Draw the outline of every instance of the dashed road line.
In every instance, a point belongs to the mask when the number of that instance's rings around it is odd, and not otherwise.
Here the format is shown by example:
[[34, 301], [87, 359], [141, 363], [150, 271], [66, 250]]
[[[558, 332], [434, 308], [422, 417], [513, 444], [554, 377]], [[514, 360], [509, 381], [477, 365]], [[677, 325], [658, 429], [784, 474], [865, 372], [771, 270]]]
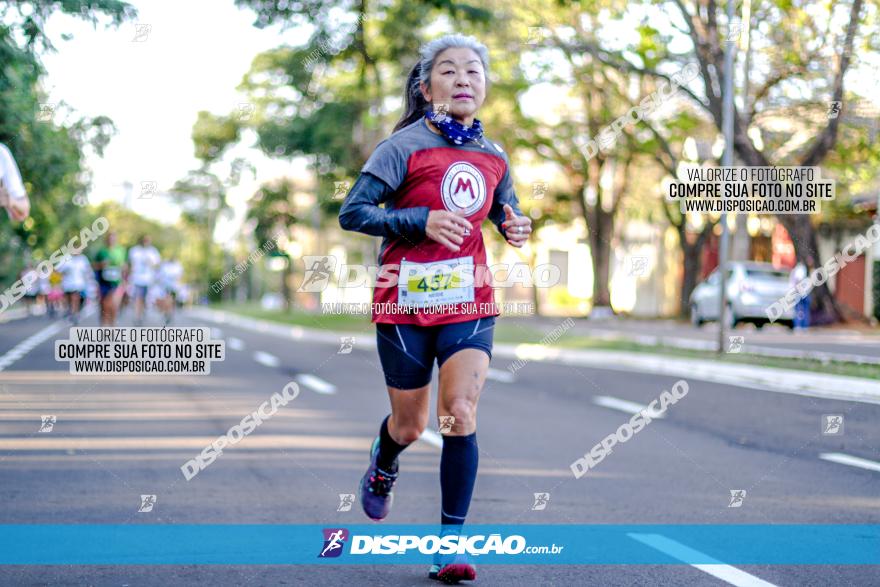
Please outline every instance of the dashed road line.
[[[725, 564], [683, 544], [659, 534], [627, 533], [628, 536], [706, 573], [737, 587], [776, 587], [775, 585], [730, 565]], [[709, 564], [703, 563], [696, 564], [688, 562], [697, 559], [713, 561]]]
[[880, 472], [880, 463], [866, 459], [849, 455], [842, 453], [820, 453], [819, 458], [828, 461], [874, 471]]
[[625, 400], [609, 396], [594, 396], [592, 402], [597, 405], [608, 408], [631, 414], [635, 414], [644, 411], [653, 419], [659, 419], [664, 417], [663, 413], [652, 412], [648, 406]]
[[15, 362], [23, 357], [38, 345], [50, 338], [62, 328], [62, 322], [57, 322], [52, 324], [32, 335], [11, 349], [0, 358], [0, 371], [3, 371]]
[[317, 393], [326, 395], [335, 394], [337, 389], [336, 386], [318, 377], [311, 374], [299, 374], [295, 377], [296, 381], [309, 388]]
[[281, 365], [281, 361], [275, 356], [265, 352], [261, 351], [256, 351], [253, 355], [254, 360], [259, 363], [268, 367], [278, 367]]

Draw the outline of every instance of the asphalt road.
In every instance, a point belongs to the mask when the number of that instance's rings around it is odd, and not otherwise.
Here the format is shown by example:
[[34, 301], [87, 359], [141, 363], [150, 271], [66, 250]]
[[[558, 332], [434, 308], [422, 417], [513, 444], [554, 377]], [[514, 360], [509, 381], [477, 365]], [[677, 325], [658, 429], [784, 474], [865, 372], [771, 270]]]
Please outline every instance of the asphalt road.
[[[367, 523], [357, 503], [350, 512], [336, 512], [340, 493], [353, 493], [367, 463], [366, 451], [389, 407], [375, 350], [356, 348], [349, 354], [338, 354], [339, 345], [315, 342], [304, 344], [225, 325], [214, 333], [226, 340], [228, 359], [212, 366], [211, 376], [70, 376], [66, 364], [54, 361], [53, 340], [66, 334], [66, 326], [24, 352], [19, 344], [52, 323], [41, 316], [0, 324], [0, 500], [0, 523], [320, 524], [335, 525]], [[629, 418], [619, 400], [647, 404], [676, 381], [670, 377], [531, 362], [518, 370], [514, 381], [488, 380], [479, 409], [480, 469], [468, 523], [591, 524], [880, 524], [880, 472], [818, 458], [821, 453], [839, 453], [880, 463], [880, 405], [835, 401], [690, 380], [689, 394], [581, 479], [574, 479], [568, 465]], [[432, 585], [423, 566], [185, 566], [0, 566], [0, 585]], [[880, 585], [880, 568], [865, 566], [739, 566], [724, 581], [692, 565], [479, 566], [477, 585]], [[435, 523], [439, 521], [439, 447], [425, 438], [403, 452], [390, 523]], [[188, 483], [178, 467], [287, 383], [295, 378], [304, 383], [299, 397]], [[826, 437], [819, 432], [822, 414], [845, 414], [844, 435]], [[138, 512], [141, 493], [158, 496], [153, 512]], [[741, 507], [729, 508], [731, 489], [748, 491]], [[532, 510], [535, 492], [550, 492], [545, 510]], [[45, 414], [58, 418], [51, 433], [37, 433]], [[182, 316], [177, 325], [210, 325]], [[495, 358], [492, 367], [504, 371], [508, 361]]]

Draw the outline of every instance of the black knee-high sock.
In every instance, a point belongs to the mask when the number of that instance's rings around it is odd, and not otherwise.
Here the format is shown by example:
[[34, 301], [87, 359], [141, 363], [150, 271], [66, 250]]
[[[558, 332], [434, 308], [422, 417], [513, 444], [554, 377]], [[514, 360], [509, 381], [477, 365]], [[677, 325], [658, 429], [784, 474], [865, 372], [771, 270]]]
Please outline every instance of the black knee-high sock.
[[441, 495], [441, 522], [444, 526], [453, 525], [463, 525], [469, 508], [478, 469], [478, 450], [476, 432], [465, 436], [444, 436], [441, 456], [440, 471]]
[[387, 426], [387, 422], [391, 415], [390, 413], [383, 421], [380, 427], [380, 436], [379, 451], [377, 459], [377, 465], [382, 469], [390, 472], [395, 459], [408, 445], [399, 445], [390, 435]]

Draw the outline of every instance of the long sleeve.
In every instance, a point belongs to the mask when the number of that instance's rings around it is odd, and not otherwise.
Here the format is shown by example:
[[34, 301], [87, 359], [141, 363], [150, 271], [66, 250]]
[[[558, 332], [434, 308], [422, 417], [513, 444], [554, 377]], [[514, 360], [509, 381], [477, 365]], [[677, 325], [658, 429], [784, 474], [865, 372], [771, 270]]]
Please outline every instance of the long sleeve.
[[505, 154], [504, 158], [506, 165], [505, 173], [495, 190], [493, 199], [493, 203], [488, 216], [490, 220], [494, 223], [499, 232], [506, 238], [505, 232], [501, 225], [505, 220], [504, 204], [508, 204], [513, 208], [517, 215], [522, 215], [514, 189], [510, 171], [509, 160]]
[[10, 198], [21, 199], [27, 196], [19, 170], [10, 150], [4, 145], [0, 143], [0, 182], [6, 189], [9, 193]]
[[[339, 214], [339, 222], [343, 229], [381, 237], [402, 236], [412, 241], [421, 240], [425, 235], [425, 228], [430, 208], [426, 206], [400, 209], [390, 207], [394, 190], [386, 183], [371, 173], [362, 172], [344, 201]], [[378, 207], [380, 203], [385, 203], [385, 208]]]

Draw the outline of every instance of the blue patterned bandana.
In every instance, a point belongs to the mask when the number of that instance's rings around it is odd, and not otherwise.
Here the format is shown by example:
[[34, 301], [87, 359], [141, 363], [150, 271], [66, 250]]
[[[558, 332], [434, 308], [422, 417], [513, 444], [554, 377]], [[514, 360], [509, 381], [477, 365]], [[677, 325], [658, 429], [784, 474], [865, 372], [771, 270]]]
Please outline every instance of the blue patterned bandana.
[[449, 142], [458, 145], [473, 141], [478, 141], [482, 138], [483, 132], [482, 126], [480, 120], [476, 119], [470, 127], [466, 127], [447, 114], [429, 109], [425, 114], [425, 118], [435, 125]]

